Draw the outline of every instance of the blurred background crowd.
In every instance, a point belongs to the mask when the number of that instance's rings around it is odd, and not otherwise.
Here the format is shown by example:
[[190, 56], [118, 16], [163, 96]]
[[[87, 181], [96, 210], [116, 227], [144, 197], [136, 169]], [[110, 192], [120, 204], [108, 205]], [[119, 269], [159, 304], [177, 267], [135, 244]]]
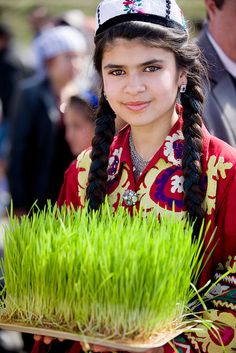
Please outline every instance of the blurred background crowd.
[[29, 12], [26, 18], [29, 22], [32, 38], [26, 57], [20, 55], [18, 50], [20, 43], [16, 47], [12, 30], [9, 24], [0, 23], [0, 100], [1, 107], [0, 144], [1, 189], [0, 200], [3, 210], [12, 197], [15, 213], [21, 215], [29, 212], [30, 208], [36, 199], [39, 207], [43, 206], [46, 200], [50, 199], [55, 203], [63, 177], [64, 172], [72, 160], [79, 152], [90, 144], [94, 128], [93, 117], [97, 104], [98, 79], [93, 69], [92, 60], [94, 25], [94, 20], [86, 16], [80, 9], [72, 9], [56, 16], [51, 15], [47, 6], [35, 5]]
[[[75, 157], [91, 144], [95, 126], [95, 112], [98, 105], [100, 81], [94, 70], [92, 61], [95, 24], [94, 13], [98, 1], [61, 1], [56, 3], [52, 0], [38, 4], [35, 0], [28, 1], [0, 0], [0, 216], [1, 222], [5, 224], [6, 210], [12, 200], [15, 214], [19, 216], [29, 213], [33, 204], [37, 199], [37, 206], [42, 208], [49, 198], [53, 204], [57, 199], [64, 172]], [[180, 6], [184, 9], [186, 16], [190, 20], [191, 34], [197, 42], [205, 55], [209, 77], [205, 82], [207, 99], [204, 114], [205, 123], [211, 132], [236, 148], [236, 0], [179, 0]], [[32, 337], [28, 335], [21, 335], [0, 330], [0, 353], [11, 352], [30, 352], [32, 344]], [[122, 126], [122, 122], [118, 122], [117, 131]], [[0, 247], [2, 252], [2, 241]]]

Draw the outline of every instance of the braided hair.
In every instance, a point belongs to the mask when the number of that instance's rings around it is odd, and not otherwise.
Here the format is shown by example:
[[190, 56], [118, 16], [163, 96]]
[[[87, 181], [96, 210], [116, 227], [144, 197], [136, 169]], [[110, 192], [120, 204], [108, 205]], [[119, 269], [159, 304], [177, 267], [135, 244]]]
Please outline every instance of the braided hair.
[[194, 235], [198, 234], [205, 212], [202, 207], [202, 204], [205, 197], [205, 191], [203, 187], [202, 162], [201, 161], [203, 147], [202, 124], [202, 120], [201, 115], [202, 111], [203, 95], [198, 85], [189, 78], [186, 92], [181, 95], [181, 101], [183, 108], [183, 124], [182, 129], [184, 137], [184, 146], [182, 158], [182, 167], [184, 179], [184, 203], [189, 215], [190, 220], [195, 222]]
[[98, 210], [100, 206], [103, 202], [105, 198], [107, 190], [107, 172], [110, 148], [112, 142], [115, 134], [115, 115], [106, 99], [102, 93], [101, 97], [98, 111], [96, 121], [95, 135], [92, 141], [92, 151], [90, 157], [92, 161], [88, 177], [88, 186], [86, 191], [86, 195], [89, 202], [89, 208], [93, 210]]
[[[184, 200], [185, 206], [191, 220], [202, 220], [204, 213], [202, 206], [203, 201], [205, 197], [205, 192], [202, 188], [202, 151], [203, 147], [202, 136], [202, 115], [203, 95], [200, 83], [200, 77], [205, 70], [200, 60], [201, 54], [197, 46], [193, 43], [189, 42], [187, 33], [177, 29], [167, 28], [149, 23], [135, 22], [131, 21], [113, 26], [95, 38], [95, 47], [94, 62], [96, 70], [101, 74], [102, 56], [107, 47], [113, 43], [116, 38], [123, 38], [129, 40], [138, 39], [145, 45], [163, 48], [172, 51], [175, 56], [177, 69], [182, 69], [186, 71], [188, 80], [187, 89], [185, 93], [181, 94], [181, 103], [183, 107], [183, 133], [185, 141], [182, 159], [182, 166], [184, 178]], [[103, 201], [106, 193], [107, 173], [107, 168], [109, 149], [115, 131], [114, 122], [114, 114], [102, 95], [98, 114], [96, 134], [92, 146], [92, 163], [89, 175], [89, 184], [87, 192], [87, 197], [93, 209], [98, 209], [100, 205]]]

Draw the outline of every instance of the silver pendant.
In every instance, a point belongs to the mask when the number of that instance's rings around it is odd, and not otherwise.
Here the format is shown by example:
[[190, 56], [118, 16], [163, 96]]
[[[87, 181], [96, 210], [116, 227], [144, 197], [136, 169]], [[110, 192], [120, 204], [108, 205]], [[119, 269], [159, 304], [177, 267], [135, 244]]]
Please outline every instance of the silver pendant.
[[133, 206], [137, 203], [138, 199], [138, 194], [132, 190], [129, 190], [129, 189], [125, 191], [122, 196], [123, 199], [125, 204], [128, 206]]

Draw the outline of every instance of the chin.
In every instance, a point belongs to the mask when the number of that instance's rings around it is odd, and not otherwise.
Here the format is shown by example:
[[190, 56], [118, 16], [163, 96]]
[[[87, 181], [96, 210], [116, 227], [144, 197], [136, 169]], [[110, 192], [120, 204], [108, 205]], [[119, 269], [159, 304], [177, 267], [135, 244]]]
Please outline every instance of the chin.
[[151, 124], [151, 122], [139, 121], [137, 122], [138, 121], [133, 122], [135, 121], [131, 121], [129, 124], [130, 126], [137, 127], [143, 127], [147, 126]]

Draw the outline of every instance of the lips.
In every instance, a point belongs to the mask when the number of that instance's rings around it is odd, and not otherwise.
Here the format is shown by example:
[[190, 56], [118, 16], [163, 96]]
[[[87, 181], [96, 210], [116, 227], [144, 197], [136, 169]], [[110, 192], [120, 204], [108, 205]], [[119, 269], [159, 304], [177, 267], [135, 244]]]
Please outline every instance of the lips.
[[140, 111], [145, 109], [149, 106], [150, 102], [148, 101], [137, 101], [133, 102], [128, 102], [124, 103], [125, 107], [129, 109], [129, 110], [136, 111]]

